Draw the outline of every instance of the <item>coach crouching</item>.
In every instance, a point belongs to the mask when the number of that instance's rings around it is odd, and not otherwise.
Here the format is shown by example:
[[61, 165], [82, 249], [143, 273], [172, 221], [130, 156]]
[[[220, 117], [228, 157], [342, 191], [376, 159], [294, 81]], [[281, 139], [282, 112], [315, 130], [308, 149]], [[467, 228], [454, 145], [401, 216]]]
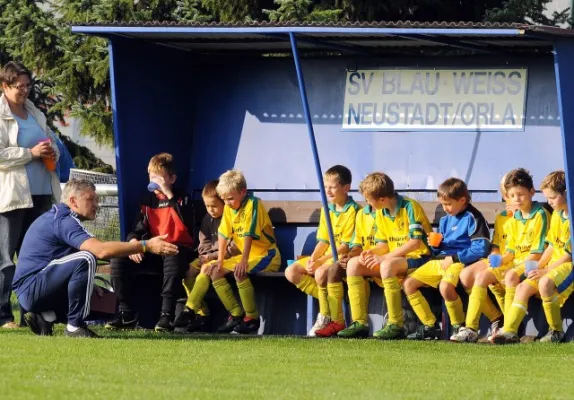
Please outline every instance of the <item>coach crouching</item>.
[[130, 242], [101, 242], [86, 231], [81, 222], [95, 219], [98, 208], [98, 200], [93, 183], [85, 180], [70, 180], [63, 190], [61, 203], [53, 206], [51, 210], [43, 214], [31, 225], [24, 238], [19, 255], [12, 287], [22, 307], [28, 311], [24, 316], [25, 321], [36, 335], [51, 335], [54, 322], [66, 322], [65, 336], [74, 337], [97, 337], [97, 335], [86, 327], [84, 320], [88, 315], [96, 270], [96, 259], [109, 259], [113, 257], [122, 257], [147, 251], [158, 255], [173, 255], [178, 253], [178, 247], [164, 241], [165, 236], [159, 236], [146, 241]]

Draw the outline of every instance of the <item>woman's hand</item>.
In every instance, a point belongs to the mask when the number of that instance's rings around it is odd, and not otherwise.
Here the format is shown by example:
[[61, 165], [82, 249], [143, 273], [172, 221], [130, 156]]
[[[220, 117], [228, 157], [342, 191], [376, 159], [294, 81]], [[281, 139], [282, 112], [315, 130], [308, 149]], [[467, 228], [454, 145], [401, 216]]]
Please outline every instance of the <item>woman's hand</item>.
[[30, 150], [32, 154], [33, 158], [53, 158], [55, 155], [53, 148], [51, 146], [50, 142], [46, 141], [47, 142], [42, 142], [31, 148]]

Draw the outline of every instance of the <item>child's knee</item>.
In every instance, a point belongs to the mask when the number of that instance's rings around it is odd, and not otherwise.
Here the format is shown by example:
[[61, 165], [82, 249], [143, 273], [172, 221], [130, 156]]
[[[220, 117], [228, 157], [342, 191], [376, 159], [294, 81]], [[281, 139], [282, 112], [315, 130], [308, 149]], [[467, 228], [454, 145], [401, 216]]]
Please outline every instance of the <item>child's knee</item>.
[[319, 286], [326, 286], [328, 282], [328, 268], [323, 267], [316, 270], [314, 275], [316, 281]]
[[414, 293], [419, 289], [421, 285], [420, 282], [415, 279], [408, 277], [407, 277], [403, 283], [403, 289], [406, 295], [410, 295]]
[[341, 282], [342, 280], [343, 270], [339, 263], [334, 263], [328, 267], [327, 274], [329, 284], [330, 283], [334, 283]]
[[439, 288], [439, 290], [443, 298], [448, 301], [453, 301], [457, 299], [458, 297], [455, 286], [445, 281], [441, 281]]
[[382, 279], [385, 279], [394, 277], [392, 265], [390, 261], [382, 261], [380, 265], [380, 275]]
[[511, 270], [506, 273], [505, 278], [505, 285], [508, 287], [516, 287], [520, 282], [520, 277], [515, 271]]
[[518, 284], [516, 291], [516, 296], [517, 296], [523, 299], [528, 298], [535, 294], [535, 290], [530, 284], [526, 282], [521, 282], [523, 283]]
[[360, 263], [360, 257], [357, 256], [352, 258], [348, 261], [346, 270], [347, 276], [358, 276], [358, 271]]
[[540, 279], [539, 285], [539, 289], [540, 293], [543, 297], [549, 297], [555, 294], [556, 292], [556, 286], [552, 280], [549, 277], [545, 276]]
[[471, 288], [474, 282], [474, 277], [470, 269], [466, 268], [462, 270], [462, 271], [459, 278], [462, 285], [465, 289], [467, 289]]
[[295, 263], [286, 268], [285, 271], [285, 276], [288, 281], [295, 284], [299, 283], [300, 280], [302, 276], [302, 268], [299, 264]]
[[483, 270], [477, 274], [474, 280], [474, 285], [477, 286], [485, 288], [486, 287], [490, 284], [495, 282], [491, 282], [492, 280], [492, 274], [487, 270]]

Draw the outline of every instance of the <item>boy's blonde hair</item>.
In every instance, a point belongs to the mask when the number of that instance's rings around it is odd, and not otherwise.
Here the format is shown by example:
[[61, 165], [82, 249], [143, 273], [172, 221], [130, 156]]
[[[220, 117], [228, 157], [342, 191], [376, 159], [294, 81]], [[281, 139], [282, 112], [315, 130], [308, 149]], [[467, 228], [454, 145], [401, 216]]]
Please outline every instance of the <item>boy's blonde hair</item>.
[[562, 170], [558, 170], [551, 173], [544, 178], [541, 184], [541, 190], [550, 189], [559, 194], [564, 194], [566, 191], [565, 172]]
[[218, 179], [209, 182], [205, 185], [202, 191], [202, 197], [215, 198], [221, 199], [217, 192], [217, 187], [219, 183]]
[[228, 170], [219, 177], [219, 182], [216, 188], [218, 195], [221, 197], [233, 191], [239, 192], [247, 188], [246, 180], [243, 174], [238, 170]]
[[359, 187], [360, 192], [363, 196], [367, 195], [376, 198], [389, 198], [394, 196], [394, 183], [389, 176], [382, 172], [374, 172], [369, 174], [360, 182]]
[[511, 171], [506, 175], [504, 186], [507, 192], [514, 187], [523, 187], [529, 190], [534, 189], [533, 178], [529, 171], [523, 168], [519, 168]]
[[148, 167], [148, 173], [160, 173], [164, 171], [171, 175], [175, 175], [175, 168], [173, 158], [171, 154], [163, 152], [165, 153], [160, 153], [155, 155], [150, 159]]
[[437, 193], [437, 197], [440, 199], [449, 198], [454, 200], [458, 200], [464, 197], [470, 204], [471, 197], [465, 182], [458, 178], [453, 178], [446, 179], [438, 188]]
[[339, 184], [344, 186], [345, 185], [350, 185], [352, 182], [352, 176], [351, 172], [347, 167], [340, 165], [335, 165], [328, 169], [324, 174], [324, 178], [329, 178], [336, 179]]

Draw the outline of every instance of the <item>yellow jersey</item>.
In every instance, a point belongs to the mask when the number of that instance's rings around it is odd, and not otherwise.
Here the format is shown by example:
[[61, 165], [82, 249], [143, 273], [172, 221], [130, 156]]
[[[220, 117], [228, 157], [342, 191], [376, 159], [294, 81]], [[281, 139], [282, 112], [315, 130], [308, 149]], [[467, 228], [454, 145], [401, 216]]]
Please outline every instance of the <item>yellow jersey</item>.
[[546, 242], [553, 247], [553, 251], [549, 265], [557, 261], [558, 259], [567, 254], [571, 254], [570, 225], [568, 217], [563, 217], [563, 211], [554, 211], [551, 217], [551, 221], [546, 238]]
[[375, 247], [376, 218], [377, 210], [373, 209], [370, 205], [366, 205], [362, 210], [358, 211], [356, 216], [354, 233], [349, 248], [360, 247], [364, 250], [367, 250]]
[[524, 219], [520, 210], [514, 213], [513, 217], [508, 219], [504, 226], [504, 230], [507, 234], [506, 251], [514, 253], [514, 258], [513, 262], [515, 265], [522, 262], [530, 254], [540, 254], [544, 252], [545, 248], [545, 239], [549, 227], [550, 215], [548, 211], [538, 202], [532, 202], [532, 208], [528, 217]]
[[495, 221], [494, 226], [494, 230], [492, 240], [492, 246], [498, 248], [501, 254], [505, 254], [507, 235], [504, 230], [504, 226], [506, 222], [510, 218], [506, 210], [504, 210], [497, 215]]
[[421, 239], [421, 244], [419, 248], [407, 254], [406, 258], [418, 258], [431, 254], [427, 242], [427, 235], [431, 230], [431, 225], [422, 207], [417, 201], [403, 196], [397, 195], [397, 207], [396, 214], [393, 218], [388, 209], [383, 209], [382, 212], [377, 213], [376, 220], [376, 234], [375, 241], [378, 243], [387, 243], [390, 252], [400, 247], [412, 239]]
[[250, 256], [263, 256], [267, 254], [268, 250], [272, 248], [277, 249], [274, 231], [268, 213], [260, 199], [248, 193], [244, 199], [239, 209], [235, 210], [230, 207], [225, 205], [219, 229], [218, 234], [228, 240], [232, 240], [239, 250], [243, 251], [244, 245], [245, 237], [249, 237], [253, 238], [250, 252]]
[[[353, 235], [355, 227], [355, 222], [357, 213], [361, 208], [359, 204], [354, 201], [352, 197], [349, 196], [348, 200], [341, 211], [335, 211], [335, 204], [329, 203], [329, 217], [332, 225], [336, 248], [343, 244], [350, 245]], [[322, 207], [321, 212], [319, 225], [316, 237], [318, 241], [330, 244], [328, 230], [324, 211]], [[325, 255], [328, 251], [330, 253], [331, 249], [327, 248]]]

